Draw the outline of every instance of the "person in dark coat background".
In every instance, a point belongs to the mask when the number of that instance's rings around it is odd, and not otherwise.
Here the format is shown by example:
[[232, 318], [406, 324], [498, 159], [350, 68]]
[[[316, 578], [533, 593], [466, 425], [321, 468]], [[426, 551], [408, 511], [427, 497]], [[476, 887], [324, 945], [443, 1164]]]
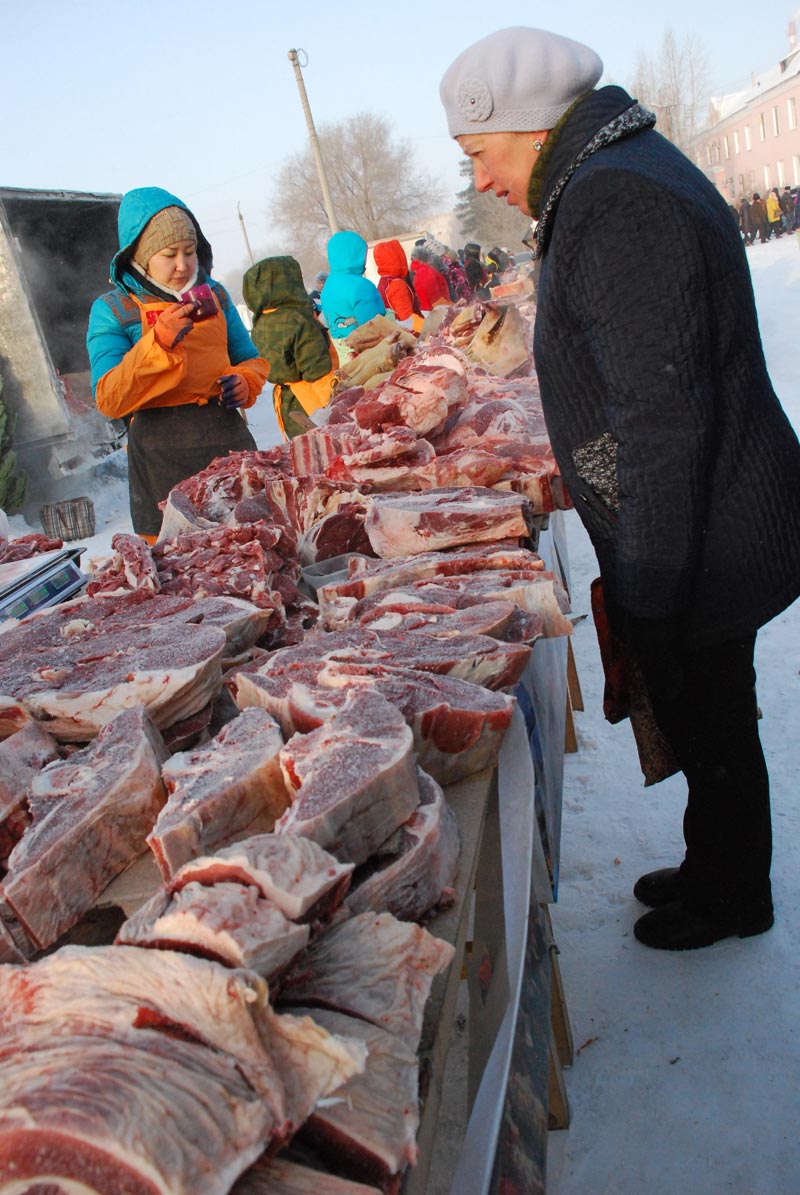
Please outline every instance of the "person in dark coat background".
[[755, 240], [755, 234], [758, 232], [760, 243], [767, 243], [770, 234], [769, 223], [767, 218], [766, 207], [759, 193], [755, 192], [753, 195], [750, 207], [750, 213], [753, 230], [753, 240]]
[[752, 245], [755, 238], [755, 232], [752, 221], [750, 204], [746, 196], [743, 196], [741, 202], [739, 210], [739, 224], [745, 245]]
[[480, 245], [474, 242], [469, 242], [464, 246], [463, 255], [464, 270], [468, 282], [474, 292], [481, 287], [485, 286], [488, 280], [488, 274], [480, 258], [481, 250]]
[[609, 617], [642, 672], [657, 720], [688, 782], [684, 861], [639, 878], [633, 892], [651, 910], [635, 923], [635, 936], [649, 947], [676, 950], [707, 946], [723, 937], [759, 934], [772, 926], [770, 788], [758, 732], [753, 659], [757, 629], [789, 605], [800, 592], [800, 444], [769, 382], [744, 246], [722, 196], [696, 167], [653, 128], [656, 118], [616, 85], [594, 90], [604, 68], [589, 47], [542, 30], [519, 28], [493, 33], [458, 56], [439, 87], [451, 134], [473, 162], [475, 185], [537, 219], [533, 242], [538, 274], [534, 355], [548, 431], [558, 465], [598, 557]]

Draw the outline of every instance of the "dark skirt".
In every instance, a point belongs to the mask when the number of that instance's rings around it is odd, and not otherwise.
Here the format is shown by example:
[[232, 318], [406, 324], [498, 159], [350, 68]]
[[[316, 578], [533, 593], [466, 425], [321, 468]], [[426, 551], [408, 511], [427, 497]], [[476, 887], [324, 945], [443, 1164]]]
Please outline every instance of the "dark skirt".
[[157, 536], [163, 519], [157, 503], [164, 501], [175, 485], [207, 467], [213, 459], [233, 451], [255, 450], [256, 444], [242, 416], [235, 410], [229, 410], [215, 403], [146, 409], [137, 412], [129, 424], [128, 447], [128, 471], [131, 518], [136, 534]]

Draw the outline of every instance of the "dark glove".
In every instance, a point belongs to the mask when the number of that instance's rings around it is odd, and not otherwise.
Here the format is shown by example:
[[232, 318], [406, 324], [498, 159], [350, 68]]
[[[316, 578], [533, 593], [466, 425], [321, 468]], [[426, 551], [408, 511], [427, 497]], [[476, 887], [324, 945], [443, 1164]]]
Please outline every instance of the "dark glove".
[[675, 619], [648, 619], [625, 615], [623, 634], [631, 655], [639, 666], [652, 697], [657, 701], [674, 701], [680, 696], [684, 685], [684, 672], [678, 653], [678, 628]]
[[174, 304], [167, 308], [160, 314], [153, 327], [156, 340], [161, 347], [168, 350], [174, 349], [187, 334], [192, 330], [193, 322], [191, 317], [195, 306], [194, 302], [193, 303]]
[[248, 387], [244, 378], [236, 374], [222, 376], [217, 379], [221, 389], [220, 401], [226, 409], [238, 409], [246, 402], [249, 395]]

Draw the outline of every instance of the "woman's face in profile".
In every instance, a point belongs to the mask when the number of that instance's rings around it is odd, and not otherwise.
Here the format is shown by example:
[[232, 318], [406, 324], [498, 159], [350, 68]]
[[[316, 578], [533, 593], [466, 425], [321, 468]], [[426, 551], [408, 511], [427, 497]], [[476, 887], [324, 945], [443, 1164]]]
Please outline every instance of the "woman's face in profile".
[[194, 276], [197, 268], [197, 252], [195, 242], [187, 240], [169, 245], [150, 258], [147, 268], [148, 275], [159, 285], [177, 291], [186, 286]]
[[509, 205], [516, 207], [526, 215], [530, 215], [527, 203], [528, 183], [533, 166], [540, 151], [534, 148], [534, 141], [544, 142], [548, 134], [544, 132], [521, 132], [469, 133], [455, 138], [459, 145], [472, 162], [476, 190], [482, 193], [492, 191]]

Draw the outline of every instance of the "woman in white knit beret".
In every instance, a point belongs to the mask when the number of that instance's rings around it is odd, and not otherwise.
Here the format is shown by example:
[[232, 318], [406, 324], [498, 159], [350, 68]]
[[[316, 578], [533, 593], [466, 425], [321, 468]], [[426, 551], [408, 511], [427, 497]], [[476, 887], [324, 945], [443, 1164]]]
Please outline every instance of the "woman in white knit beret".
[[643, 673], [655, 715], [688, 782], [684, 860], [638, 879], [633, 893], [652, 910], [636, 920], [635, 935], [650, 947], [677, 950], [707, 946], [724, 937], [757, 935], [772, 926], [770, 784], [758, 734], [753, 657], [757, 630], [800, 594], [800, 445], [773, 391], [764, 360], [744, 246], [723, 197], [694, 165], [654, 129], [655, 117], [616, 85], [597, 88], [603, 67], [595, 51], [543, 29], [516, 28], [497, 32], [468, 48], [448, 69], [439, 87], [451, 134], [473, 162], [476, 189], [492, 192], [536, 220], [533, 248], [538, 274], [534, 354], [548, 429], [558, 465], [597, 554], [609, 620]]

